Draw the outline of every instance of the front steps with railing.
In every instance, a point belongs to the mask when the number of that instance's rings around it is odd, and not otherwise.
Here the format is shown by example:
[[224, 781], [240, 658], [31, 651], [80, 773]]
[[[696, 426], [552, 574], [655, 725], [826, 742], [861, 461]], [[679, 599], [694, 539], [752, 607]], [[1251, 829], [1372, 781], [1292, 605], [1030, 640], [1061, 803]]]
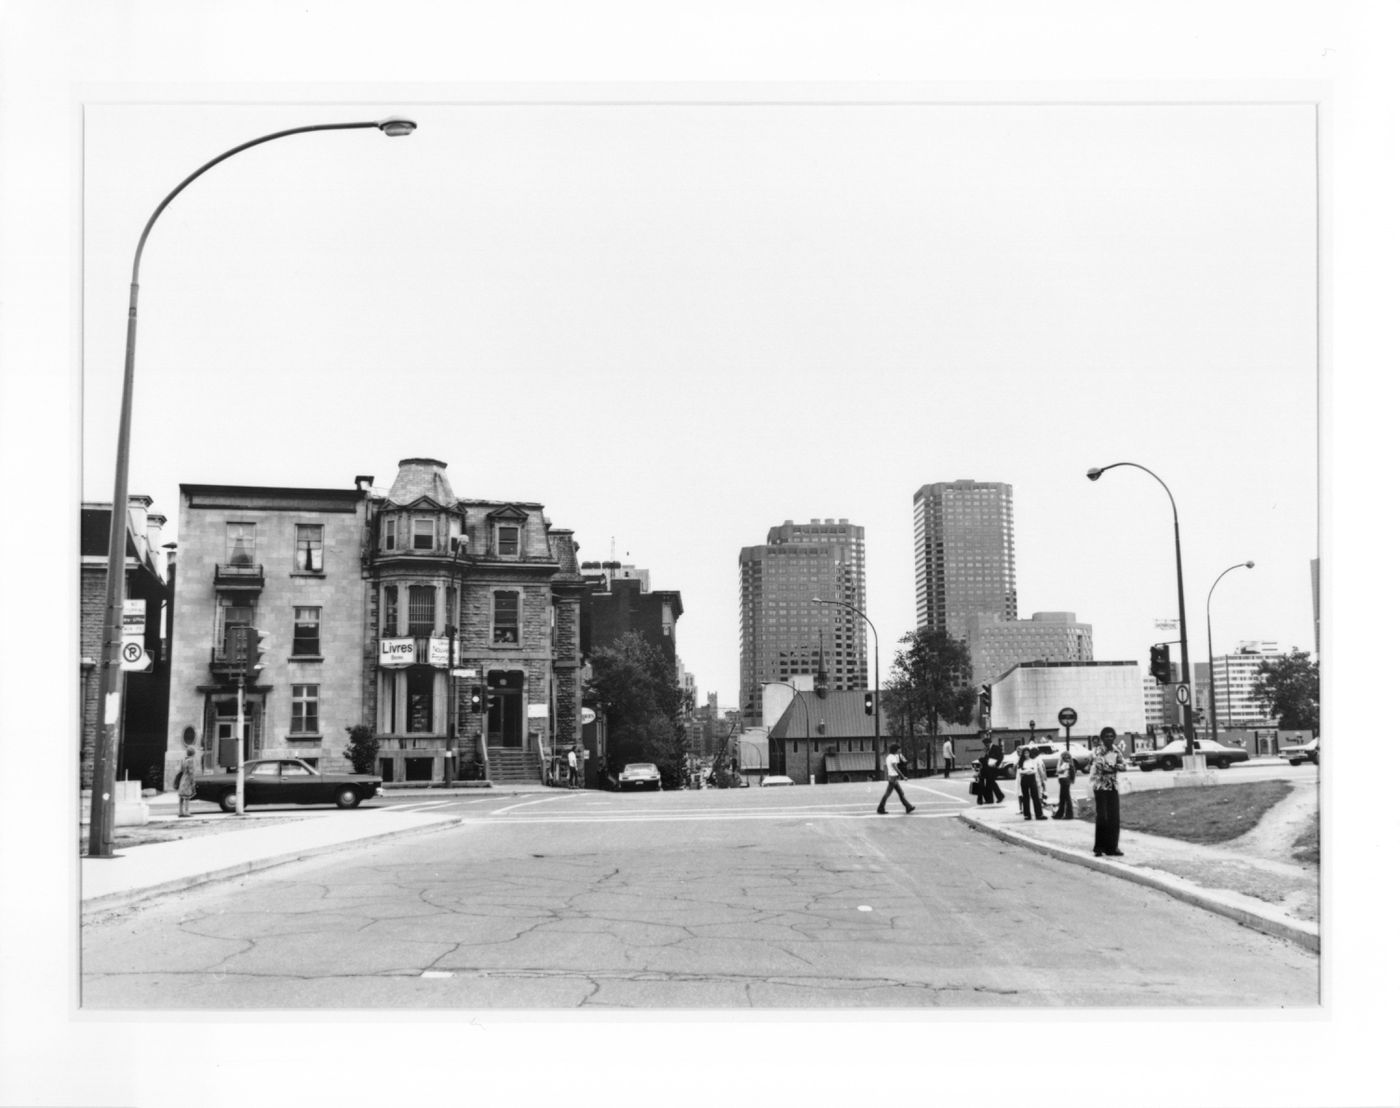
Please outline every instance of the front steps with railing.
[[541, 780], [541, 760], [537, 750], [529, 748], [490, 746], [488, 750], [490, 780], [497, 784], [539, 784]]

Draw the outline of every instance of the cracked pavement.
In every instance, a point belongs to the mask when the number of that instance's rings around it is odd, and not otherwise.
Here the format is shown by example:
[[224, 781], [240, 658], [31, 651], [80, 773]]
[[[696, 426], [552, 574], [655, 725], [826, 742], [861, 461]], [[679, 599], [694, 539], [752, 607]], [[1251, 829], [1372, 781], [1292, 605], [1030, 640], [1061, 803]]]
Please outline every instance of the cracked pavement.
[[[585, 1008], [1248, 1007], [1309, 1006], [1318, 1004], [1318, 957], [1155, 892], [1000, 843], [932, 812], [881, 820], [796, 807], [784, 798], [745, 797], [750, 806], [777, 806], [762, 823], [725, 816], [735, 798], [703, 794], [573, 799], [506, 820], [484, 813], [446, 830], [293, 864], [129, 907], [84, 924], [81, 1004], [91, 1009], [390, 1008], [569, 1009]], [[566, 812], [628, 815], [626, 820], [559, 818]]]

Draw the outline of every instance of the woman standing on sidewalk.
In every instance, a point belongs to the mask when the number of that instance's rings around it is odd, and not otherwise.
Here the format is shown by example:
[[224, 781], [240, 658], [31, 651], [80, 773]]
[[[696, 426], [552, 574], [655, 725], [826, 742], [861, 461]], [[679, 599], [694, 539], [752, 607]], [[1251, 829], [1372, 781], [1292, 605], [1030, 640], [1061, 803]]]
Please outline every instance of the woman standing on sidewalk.
[[1057, 819], [1074, 819], [1074, 808], [1071, 790], [1076, 777], [1076, 769], [1071, 752], [1065, 749], [1059, 756], [1060, 764], [1057, 778], [1059, 787], [1058, 806], [1050, 818]]
[[190, 801], [195, 797], [195, 768], [196, 750], [194, 746], [186, 744], [184, 758], [177, 776], [177, 790], [179, 802], [178, 816], [183, 817], [190, 817]]
[[1110, 727], [1105, 727], [1100, 734], [1100, 749], [1095, 755], [1091, 769], [1091, 780], [1096, 809], [1094, 856], [1121, 856], [1123, 852], [1118, 849], [1120, 828], [1119, 817], [1119, 794], [1116, 783], [1117, 773], [1127, 769], [1126, 762], [1115, 747], [1116, 732]]
[[1042, 791], [1045, 785], [1044, 769], [1040, 755], [1032, 747], [1023, 746], [1018, 753], [1018, 773], [1021, 797], [1021, 808], [1024, 818], [1030, 820], [1033, 806], [1035, 819], [1040, 820], [1046, 819], [1042, 802]]

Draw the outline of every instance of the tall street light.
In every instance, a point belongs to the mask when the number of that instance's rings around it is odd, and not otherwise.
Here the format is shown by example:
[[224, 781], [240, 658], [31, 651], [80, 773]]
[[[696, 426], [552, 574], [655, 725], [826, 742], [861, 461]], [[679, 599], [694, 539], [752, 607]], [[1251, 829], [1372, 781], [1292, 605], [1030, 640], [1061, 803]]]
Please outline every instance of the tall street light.
[[[1255, 563], [1251, 560], [1230, 566], [1217, 577], [1208, 593], [1207, 606], [1208, 654], [1210, 661], [1210, 693], [1211, 735], [1212, 741], [1218, 742], [1218, 731], [1216, 709], [1216, 683], [1214, 673], [1213, 637], [1211, 631], [1210, 603], [1215, 588], [1223, 577], [1234, 569], [1243, 568], [1253, 569]], [[1231, 694], [1228, 687], [1228, 657], [1226, 663], [1227, 697]]]
[[99, 681], [98, 709], [101, 714], [94, 754], [93, 781], [88, 856], [95, 858], [111, 858], [117, 744], [124, 691], [124, 674], [121, 668], [122, 618], [125, 595], [125, 545], [128, 508], [128, 472], [140, 263], [146, 241], [158, 217], [178, 194], [210, 168], [244, 150], [283, 137], [317, 131], [360, 129], [376, 129], [389, 137], [409, 136], [416, 128], [415, 122], [397, 116], [375, 121], [310, 125], [274, 132], [235, 146], [209, 161], [185, 178], [159, 203], [144, 226], [135, 251], [130, 288], [123, 385], [120, 412], [108, 555], [102, 659]]
[[839, 600], [828, 600], [818, 597], [812, 597], [813, 604], [840, 605], [861, 617], [869, 627], [874, 638], [874, 660], [875, 664], [873, 710], [875, 721], [874, 735], [875, 753], [875, 768], [878, 777], [879, 769], [880, 733], [880, 718], [879, 695], [880, 680], [878, 634], [875, 626], [865, 614], [853, 605]]
[[1158, 475], [1146, 467], [1134, 462], [1118, 462], [1105, 467], [1090, 468], [1086, 475], [1090, 481], [1096, 481], [1108, 470], [1122, 466], [1137, 468], [1153, 477], [1167, 493], [1172, 509], [1174, 533], [1182, 668], [1182, 684], [1186, 690], [1185, 711], [1186, 756], [1191, 757], [1195, 752], [1195, 738], [1191, 692], [1191, 672], [1190, 668], [1178, 514], [1174, 498], [1169, 488]]
[[801, 698], [800, 692], [795, 685], [789, 682], [777, 682], [794, 691], [794, 701], [800, 703], [804, 713], [804, 730], [806, 742], [806, 760], [807, 780], [811, 781], [811, 750], [810, 745], [811, 735], [809, 710], [807, 704]]

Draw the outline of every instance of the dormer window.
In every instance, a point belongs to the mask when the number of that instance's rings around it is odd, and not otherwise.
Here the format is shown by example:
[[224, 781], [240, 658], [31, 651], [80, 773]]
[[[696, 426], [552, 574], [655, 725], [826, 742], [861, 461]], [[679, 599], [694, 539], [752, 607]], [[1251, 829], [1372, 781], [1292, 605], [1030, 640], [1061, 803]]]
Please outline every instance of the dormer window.
[[416, 551], [432, 551], [435, 547], [435, 520], [431, 518], [420, 518], [412, 519], [412, 548]]
[[518, 557], [520, 552], [520, 529], [518, 525], [502, 523], [496, 526], [496, 552], [498, 556], [507, 557]]

